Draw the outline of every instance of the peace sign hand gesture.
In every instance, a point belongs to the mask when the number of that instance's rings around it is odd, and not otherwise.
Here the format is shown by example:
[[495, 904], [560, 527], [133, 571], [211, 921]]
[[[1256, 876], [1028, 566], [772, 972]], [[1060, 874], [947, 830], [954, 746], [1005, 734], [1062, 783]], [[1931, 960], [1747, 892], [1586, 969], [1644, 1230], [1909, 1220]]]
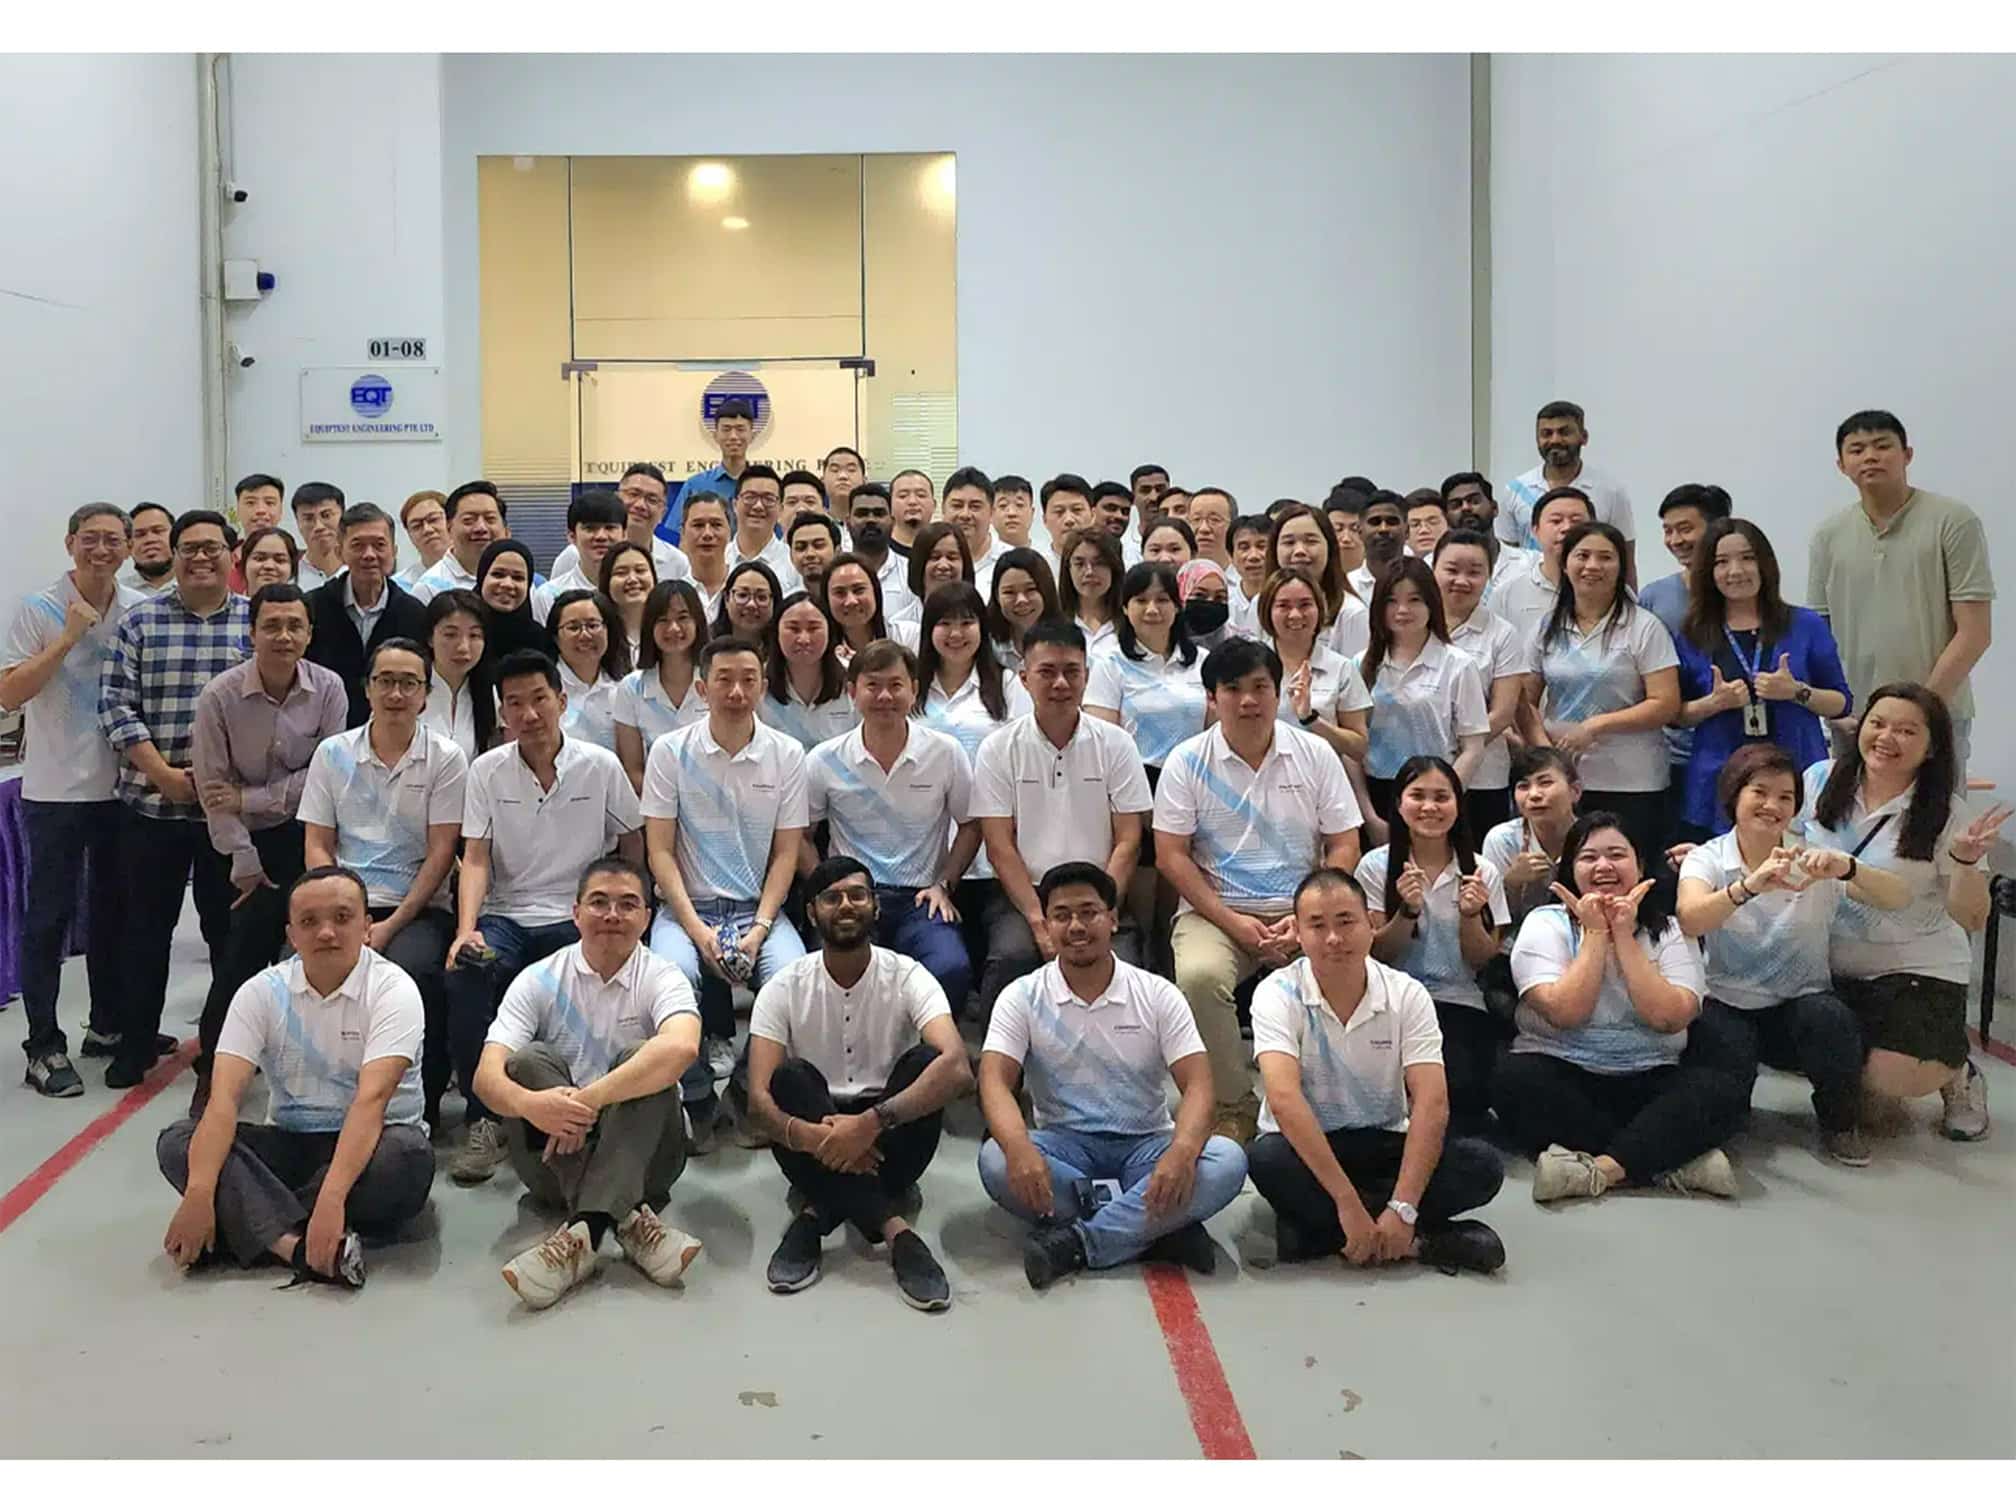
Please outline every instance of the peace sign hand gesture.
[[1977, 864], [1996, 840], [2003, 825], [2016, 811], [2010, 805], [1998, 804], [1976, 818], [1954, 840], [1949, 849], [1953, 860], [1969, 866]]

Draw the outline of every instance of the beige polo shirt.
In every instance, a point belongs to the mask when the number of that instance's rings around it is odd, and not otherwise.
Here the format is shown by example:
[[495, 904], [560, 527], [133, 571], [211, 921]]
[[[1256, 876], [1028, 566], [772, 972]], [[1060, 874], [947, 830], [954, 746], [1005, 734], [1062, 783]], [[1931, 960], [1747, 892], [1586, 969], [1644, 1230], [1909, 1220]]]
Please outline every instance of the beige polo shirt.
[[[1924, 682], [1953, 635], [1952, 602], [1992, 601], [1995, 596], [1985, 535], [1979, 519], [1967, 505], [1949, 497], [1914, 488], [1902, 509], [1879, 531], [1858, 501], [1835, 515], [1813, 535], [1810, 546], [1807, 595], [1811, 607], [1828, 618], [1859, 714], [1873, 689], [1893, 681]], [[1970, 682], [1963, 681], [1948, 705], [1955, 718], [1971, 718], [1975, 711]]]

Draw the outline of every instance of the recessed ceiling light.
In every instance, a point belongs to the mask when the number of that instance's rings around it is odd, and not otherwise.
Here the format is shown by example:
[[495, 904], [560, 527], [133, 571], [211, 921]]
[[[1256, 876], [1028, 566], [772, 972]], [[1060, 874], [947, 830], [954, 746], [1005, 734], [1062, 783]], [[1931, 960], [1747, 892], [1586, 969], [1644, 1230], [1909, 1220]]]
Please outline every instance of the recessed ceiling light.
[[748, 229], [750, 222], [744, 217], [737, 215], [732, 215], [723, 218], [721, 224], [723, 228], [732, 231], [739, 231]]

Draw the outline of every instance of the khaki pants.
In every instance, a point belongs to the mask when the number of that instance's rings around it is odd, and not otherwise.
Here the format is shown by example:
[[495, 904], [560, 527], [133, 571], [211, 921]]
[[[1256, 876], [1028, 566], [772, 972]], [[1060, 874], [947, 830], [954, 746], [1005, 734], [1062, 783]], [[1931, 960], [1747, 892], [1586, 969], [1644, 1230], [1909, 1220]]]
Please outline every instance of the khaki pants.
[[[1237, 946], [1214, 924], [1194, 912], [1178, 917], [1172, 932], [1175, 982], [1189, 1004], [1209, 1059], [1215, 1098], [1221, 1104], [1239, 1102], [1254, 1096], [1250, 1062], [1238, 1029], [1234, 996], [1238, 985], [1261, 970], [1260, 963]], [[1269, 925], [1281, 916], [1260, 916]]]

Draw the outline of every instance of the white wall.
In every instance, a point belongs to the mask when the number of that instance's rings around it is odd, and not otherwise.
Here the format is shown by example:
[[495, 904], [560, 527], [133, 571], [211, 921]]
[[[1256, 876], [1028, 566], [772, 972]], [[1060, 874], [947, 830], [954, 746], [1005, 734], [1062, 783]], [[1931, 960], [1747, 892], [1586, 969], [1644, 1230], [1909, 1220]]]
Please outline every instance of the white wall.
[[478, 470], [476, 157], [494, 154], [699, 154], [954, 151], [958, 157], [959, 450], [978, 466], [1038, 476], [1067, 467], [1099, 478], [1153, 456], [1191, 485], [1213, 480], [1252, 500], [1319, 493], [1348, 470], [1412, 482], [1444, 475], [1469, 454], [1468, 66], [1464, 57], [1290, 58], [767, 57], [760, 59], [448, 56], [443, 87], [447, 346], [465, 358], [451, 370], [453, 471]]
[[[2016, 222], [2016, 62], [2005, 58], [1506, 57], [1493, 59], [1493, 476], [1510, 476], [1533, 465], [1532, 414], [1548, 398], [1571, 397], [1588, 407], [1592, 459], [1621, 474], [1633, 490], [1645, 571], [1671, 571], [1653, 514], [1662, 495], [1680, 481], [1719, 481], [1773, 535], [1791, 593], [1804, 592], [1807, 539], [1816, 523], [1855, 497], [1833, 466], [1833, 427], [1860, 407], [1891, 408], [1911, 430], [1916, 483], [1969, 500], [1983, 517], [2004, 590], [2016, 585], [2016, 521], [2006, 507], [2008, 407], [2016, 386], [2016, 305], [2009, 278]], [[2016, 661], [2016, 620], [2004, 604], [1998, 644], [1978, 671], [1974, 769], [2016, 794], [2016, 706], [1998, 695]]]
[[257, 305], [229, 305], [228, 334], [256, 353], [257, 362], [228, 378], [231, 478], [258, 470], [280, 475], [290, 487], [313, 478], [337, 483], [352, 501], [373, 500], [393, 511], [412, 491], [452, 485], [447, 443], [309, 443], [301, 441], [300, 372], [304, 366], [384, 366], [366, 359], [372, 337], [423, 337], [429, 342], [429, 364], [454, 372], [442, 326], [440, 55], [296, 56], [237, 54], [231, 59], [232, 174], [252, 191], [246, 204], [225, 211], [225, 256], [254, 258], [277, 279], [277, 289]]
[[103, 498], [127, 506], [147, 497], [179, 510], [201, 503], [202, 456], [197, 259], [196, 69], [187, 54], [143, 57], [0, 56], [0, 204], [8, 207], [0, 245], [0, 520], [12, 545], [0, 557], [0, 611], [10, 618], [17, 596], [63, 571], [61, 522], [78, 503]]

